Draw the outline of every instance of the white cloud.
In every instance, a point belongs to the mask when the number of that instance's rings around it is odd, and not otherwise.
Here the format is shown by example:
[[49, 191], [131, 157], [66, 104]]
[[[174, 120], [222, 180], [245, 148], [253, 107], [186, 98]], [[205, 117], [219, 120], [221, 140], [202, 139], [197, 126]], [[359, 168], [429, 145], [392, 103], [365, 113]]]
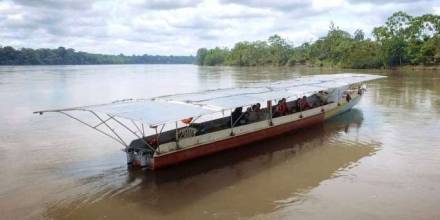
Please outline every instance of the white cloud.
[[238, 41], [266, 40], [270, 35], [278, 34], [289, 39], [296, 45], [316, 39], [325, 34], [331, 21], [341, 28], [351, 32], [359, 28], [368, 34], [374, 26], [381, 25], [394, 11], [403, 10], [414, 15], [429, 13], [440, 13], [440, 2], [433, 0], [390, 0], [386, 1], [348, 0], [313, 0], [309, 1], [289, 0], [181, 0], [74, 0], [59, 1], [54, 0], [0, 0], [0, 44], [18, 47], [47, 47], [54, 48], [60, 46], [70, 47], [80, 50], [92, 52], [118, 54], [168, 54], [185, 55], [194, 54], [199, 47], [232, 46]]
[[313, 0], [312, 3], [313, 8], [320, 10], [325, 9], [335, 8], [343, 5], [346, 2], [343, 0]]

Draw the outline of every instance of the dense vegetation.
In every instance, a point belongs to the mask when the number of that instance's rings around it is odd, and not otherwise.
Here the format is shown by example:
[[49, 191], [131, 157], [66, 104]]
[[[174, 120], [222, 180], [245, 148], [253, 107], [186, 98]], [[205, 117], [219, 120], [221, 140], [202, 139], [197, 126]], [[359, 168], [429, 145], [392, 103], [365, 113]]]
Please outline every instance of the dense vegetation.
[[403, 12], [397, 12], [388, 18], [383, 26], [374, 28], [372, 33], [374, 40], [366, 38], [363, 30], [358, 30], [351, 34], [336, 27], [332, 23], [326, 36], [322, 37], [314, 42], [308, 43], [295, 47], [286, 40], [277, 35], [270, 37], [267, 41], [239, 42], [231, 49], [218, 47], [213, 49], [200, 48], [197, 52], [196, 61], [198, 65], [232, 65], [243, 66], [274, 65], [278, 66], [287, 65], [304, 64], [322, 66], [334, 66], [348, 68], [377, 68], [408, 64], [413, 65], [440, 65], [440, 16], [428, 14], [416, 17], [411, 16]]
[[0, 65], [37, 65], [42, 64], [53, 65], [86, 64], [172, 64], [187, 64], [194, 63], [194, 56], [177, 56], [139, 55], [126, 56], [124, 55], [111, 55], [95, 54], [83, 52], [77, 52], [73, 49], [67, 49], [63, 47], [59, 47], [58, 49], [34, 49], [24, 48], [17, 50], [9, 46], [3, 47], [0, 46]]

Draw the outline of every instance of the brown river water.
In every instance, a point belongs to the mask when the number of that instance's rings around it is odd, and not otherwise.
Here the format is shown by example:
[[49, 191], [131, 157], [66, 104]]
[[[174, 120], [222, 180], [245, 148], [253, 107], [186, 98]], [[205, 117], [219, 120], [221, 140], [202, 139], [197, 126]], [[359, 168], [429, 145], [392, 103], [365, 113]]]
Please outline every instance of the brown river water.
[[[192, 65], [107, 65], [103, 66], [40, 66], [0, 67], [0, 219], [440, 219], [440, 71], [391, 71], [327, 70], [303, 68], [259, 68], [199, 67]], [[117, 143], [77, 122], [58, 114], [33, 115], [32, 111], [43, 109], [102, 103], [125, 98], [140, 98], [273, 81], [291, 79], [300, 75], [337, 72], [361, 72], [388, 75], [385, 79], [367, 83], [368, 92], [354, 109], [323, 124], [226, 152], [155, 172], [144, 170], [127, 170], [125, 154]]]

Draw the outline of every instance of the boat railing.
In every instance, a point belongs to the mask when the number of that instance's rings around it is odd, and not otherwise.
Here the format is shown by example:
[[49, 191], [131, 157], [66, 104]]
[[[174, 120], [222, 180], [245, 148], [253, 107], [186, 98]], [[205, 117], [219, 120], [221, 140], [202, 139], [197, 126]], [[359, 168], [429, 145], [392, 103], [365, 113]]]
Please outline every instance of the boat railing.
[[[232, 128], [235, 137], [237, 136], [253, 132], [273, 126], [275, 126], [299, 120], [319, 114], [323, 111], [327, 111], [337, 106], [337, 103], [329, 103], [329, 104], [309, 109], [304, 111], [292, 113], [284, 116], [277, 117], [273, 119], [273, 124], [269, 125], [266, 120], [259, 121], [257, 122], [246, 124]], [[175, 141], [161, 144], [156, 152], [160, 155], [172, 152], [178, 150], [182, 150], [213, 142], [218, 141], [225, 139], [230, 138], [230, 134], [231, 128], [226, 128], [217, 131], [179, 140], [178, 146]]]
[[[178, 138], [180, 142], [185, 139], [194, 137], [227, 129], [231, 129], [231, 116], [228, 116], [220, 118], [214, 120], [197, 123], [193, 123], [185, 127], [181, 128], [177, 128], [177, 137], [176, 136], [176, 129], [174, 129], [162, 132], [160, 135], [154, 134], [143, 138], [145, 141], [141, 142], [135, 140], [129, 145], [141, 145], [145, 143], [143, 142], [153, 139], [157, 139], [157, 144], [160, 145], [172, 142], [176, 142], [176, 138]], [[263, 121], [267, 121], [270, 117], [268, 108], [263, 108], [256, 112], [243, 112], [243, 115], [251, 113], [256, 114], [254, 118], [246, 115], [246, 119], [239, 123], [236, 123], [232, 126], [235, 128]], [[286, 116], [298, 113], [298, 117], [304, 117], [305, 115], [299, 112], [304, 112], [297, 108], [297, 100], [289, 101], [287, 103], [289, 111], [285, 116]], [[320, 103], [315, 95], [313, 95], [308, 97], [308, 101], [312, 108], [307, 110], [309, 110], [321, 107], [323, 103]], [[273, 118], [277, 118], [282, 115], [276, 117], [272, 116]], [[271, 107], [276, 108], [276, 105]]]
[[[174, 149], [174, 144], [176, 148], [181, 148], [178, 146], [188, 146], [189, 142], [196, 145], [200, 142], [207, 142], [206, 137], [210, 137], [207, 139], [212, 139], [212, 136], [228, 136], [240, 134], [250, 129], [260, 129], [267, 125], [271, 126], [284, 123], [287, 118], [291, 121], [311, 116], [311, 115], [326, 111], [330, 108], [341, 104], [346, 100], [342, 97], [339, 103], [328, 103], [321, 100], [316, 95], [312, 95], [306, 98], [312, 108], [304, 110], [298, 108], [297, 101], [295, 100], [286, 102], [289, 110], [287, 115], [270, 115], [271, 111], [267, 108], [263, 108], [257, 112], [243, 112], [243, 115], [246, 114], [246, 120], [242, 123], [235, 123], [231, 128], [231, 116], [228, 116], [212, 120], [199, 123], [192, 123], [185, 127], [181, 128], [174, 129], [163, 132], [158, 135], [152, 135], [145, 137], [143, 142], [134, 140], [130, 146], [135, 145], [139, 146], [152, 139], [157, 139], [157, 143], [156, 147], [163, 146], [169, 146], [161, 148]], [[345, 92], [354, 98], [358, 94], [356, 89], [348, 89]], [[254, 117], [250, 117], [249, 113], [258, 114]], [[167, 150], [159, 150], [159, 152], [167, 152]], [[271, 107], [276, 109], [276, 105]], [[268, 124], [269, 118], [271, 122]]]

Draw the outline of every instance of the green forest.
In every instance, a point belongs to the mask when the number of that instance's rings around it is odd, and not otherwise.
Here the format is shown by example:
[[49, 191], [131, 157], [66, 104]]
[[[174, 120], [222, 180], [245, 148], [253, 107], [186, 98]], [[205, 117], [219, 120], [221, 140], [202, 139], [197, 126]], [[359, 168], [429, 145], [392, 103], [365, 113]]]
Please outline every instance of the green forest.
[[1, 47], [0, 45], [0, 65], [66, 65], [89, 64], [189, 64], [194, 63], [195, 57], [193, 56], [172, 56], [146, 55], [138, 55], [126, 56], [122, 54], [118, 55], [111, 55], [97, 54], [82, 52], [78, 52], [73, 49], [67, 49], [63, 47], [60, 47], [56, 49], [28, 49], [30, 48], [15, 49], [9, 46]]
[[387, 19], [384, 25], [374, 28], [372, 32], [373, 39], [366, 38], [364, 32], [359, 29], [352, 34], [337, 27], [332, 23], [327, 34], [315, 41], [296, 46], [277, 35], [271, 36], [267, 41], [243, 42], [237, 42], [232, 49], [219, 47], [212, 49], [200, 48], [197, 52], [196, 61], [198, 65], [206, 65], [210, 66], [217, 65], [252, 66], [271, 65], [276, 66], [295, 65], [328, 66], [346, 68], [385, 68], [404, 65], [440, 65], [440, 16], [429, 14], [418, 16], [412, 16], [400, 11], [395, 13]]

